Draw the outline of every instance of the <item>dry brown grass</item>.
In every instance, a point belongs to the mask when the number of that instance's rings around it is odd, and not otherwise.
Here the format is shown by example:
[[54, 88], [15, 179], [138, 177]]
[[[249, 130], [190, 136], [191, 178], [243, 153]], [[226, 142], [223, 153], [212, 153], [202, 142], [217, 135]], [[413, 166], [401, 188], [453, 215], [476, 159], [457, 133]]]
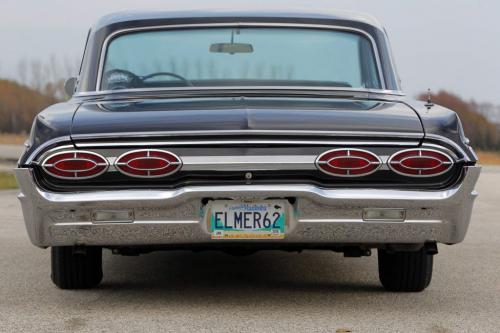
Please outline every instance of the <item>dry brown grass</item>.
[[15, 177], [12, 173], [2, 172], [0, 172], [0, 190], [9, 189], [13, 189], [17, 188], [17, 183]]
[[0, 133], [0, 144], [21, 144], [21, 145], [25, 142], [27, 138], [27, 134], [18, 134], [4, 133]]
[[479, 163], [483, 165], [500, 165], [500, 152], [493, 152], [479, 151], [477, 152], [479, 159]]

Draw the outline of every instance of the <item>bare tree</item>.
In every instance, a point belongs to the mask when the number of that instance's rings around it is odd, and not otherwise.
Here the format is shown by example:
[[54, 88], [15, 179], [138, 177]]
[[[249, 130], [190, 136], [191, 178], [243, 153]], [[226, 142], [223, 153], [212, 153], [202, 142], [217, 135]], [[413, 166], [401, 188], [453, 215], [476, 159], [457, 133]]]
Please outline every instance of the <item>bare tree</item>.
[[73, 60], [69, 58], [59, 58], [53, 55], [51, 55], [47, 61], [43, 62], [39, 60], [33, 60], [29, 61], [25, 59], [21, 60], [18, 65], [18, 77], [17, 81], [21, 84], [37, 91], [44, 95], [52, 98], [61, 100], [67, 98], [64, 89], [64, 83], [66, 79], [72, 76], [76, 76], [79, 68], [79, 60], [77, 59]]
[[18, 66], [17, 72], [18, 70], [18, 81], [23, 85], [27, 85], [28, 83], [28, 64], [26, 60], [24, 59], [19, 62], [17, 68]]
[[29, 86], [35, 90], [41, 92], [44, 85], [43, 70], [43, 66], [41, 62], [39, 61], [32, 61], [30, 64], [30, 81]]

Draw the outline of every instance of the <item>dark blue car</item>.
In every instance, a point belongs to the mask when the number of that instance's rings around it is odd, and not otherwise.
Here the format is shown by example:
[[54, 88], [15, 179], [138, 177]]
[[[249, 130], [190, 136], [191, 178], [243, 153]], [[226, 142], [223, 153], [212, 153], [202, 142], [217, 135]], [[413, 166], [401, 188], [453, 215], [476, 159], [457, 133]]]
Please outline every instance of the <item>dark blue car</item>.
[[374, 18], [358, 14], [326, 13], [248, 12], [128, 12], [103, 17], [90, 30], [79, 76], [68, 81], [66, 87], [72, 98], [67, 102], [51, 106], [36, 116], [26, 151], [20, 159], [16, 173], [21, 189], [20, 198], [30, 239], [34, 245], [52, 250], [52, 280], [62, 289], [90, 288], [102, 281], [102, 248], [109, 249], [116, 254], [139, 254], [159, 250], [221, 250], [238, 256], [261, 250], [300, 251], [306, 249], [338, 251], [349, 257], [368, 256], [373, 248], [378, 250], [380, 279], [385, 288], [392, 291], [421, 291], [430, 284], [437, 243], [456, 244], [465, 238], [476, 193], [474, 187], [480, 172], [476, 156], [464, 135], [459, 118], [453, 111], [428, 103], [407, 99], [401, 90], [385, 30]]

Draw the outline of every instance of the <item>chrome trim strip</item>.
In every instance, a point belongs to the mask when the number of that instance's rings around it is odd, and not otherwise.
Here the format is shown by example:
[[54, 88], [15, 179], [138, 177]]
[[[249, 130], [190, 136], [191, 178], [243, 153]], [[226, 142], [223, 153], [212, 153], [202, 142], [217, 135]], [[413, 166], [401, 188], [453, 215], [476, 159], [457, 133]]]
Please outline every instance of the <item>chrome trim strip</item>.
[[443, 146], [437, 144], [433, 144], [425, 142], [422, 144], [422, 148], [426, 149], [428, 148], [437, 150], [441, 152], [445, 152], [447, 154], [452, 157], [453, 160], [458, 160], [459, 158], [456, 152], [454, 152], [451, 150]]
[[[181, 157], [182, 163], [181, 171], [245, 171], [268, 170], [316, 170], [315, 162], [316, 155], [246, 155], [242, 156], [185, 156]], [[387, 170], [389, 169], [385, 164], [390, 156], [383, 156], [378, 156], [380, 163], [379, 169]], [[114, 164], [116, 157], [107, 157], [110, 164]]]
[[[30, 164], [34, 159], [37, 155], [49, 146], [62, 142], [66, 141], [71, 142], [71, 137], [69, 136], [62, 136], [64, 137], [60, 137], [54, 138], [45, 142], [38, 147], [31, 153], [27, 159], [25, 164]], [[52, 149], [50, 150], [53, 151], [68, 148], [74, 148], [74, 146], [72, 145], [65, 145], [63, 146], [59, 146]]]
[[[128, 93], [153, 92], [185, 92], [222, 91], [277, 91], [287, 91], [300, 92], [304, 91], [313, 92], [315, 91], [320, 92], [343, 93], [359, 94], [356, 98], [369, 98], [369, 95], [387, 95], [399, 97], [403, 97], [407, 95], [404, 92], [391, 90], [381, 89], [355, 88], [338, 87], [334, 88], [331, 87], [313, 86], [221, 86], [199, 87], [191, 87], [187, 87], [153, 88], [135, 88], [115, 90], [107, 90], [80, 92], [75, 94], [74, 97], [87, 97], [118, 94]], [[138, 95], [136, 98], [140, 98]]]
[[405, 132], [386, 132], [364, 131], [331, 131], [319, 130], [315, 131], [307, 130], [263, 130], [241, 129], [239, 130], [207, 130], [185, 131], [171, 131], [131, 132], [100, 133], [96, 134], [75, 134], [71, 136], [75, 140], [79, 139], [124, 138], [128, 138], [164, 136], [168, 137], [191, 136], [226, 136], [235, 135], [239, 136], [248, 135], [293, 136], [322, 136], [333, 137], [337, 136], [348, 137], [370, 137], [385, 138], [392, 137], [397, 138], [422, 139], [425, 134], [416, 132], [411, 133]]
[[300, 219], [299, 217], [298, 221], [306, 223], [348, 223], [371, 224], [375, 223], [400, 225], [403, 223], [408, 224], [415, 223], [438, 224], [444, 222], [441, 220], [426, 220], [422, 219], [414, 220], [405, 220], [404, 222], [398, 221], [374, 220], [352, 219]]
[[315, 170], [316, 168], [314, 163], [316, 156], [312, 155], [311, 156], [297, 155], [253, 156], [186, 156], [182, 157], [183, 164], [182, 171], [206, 170], [213, 171], [243, 171], [266, 170]]
[[426, 134], [425, 137], [427, 139], [436, 140], [444, 143], [449, 145], [455, 149], [468, 161], [470, 161], [469, 157], [468, 156], [462, 148], [456, 143], [452, 140], [446, 137], [435, 134]]
[[[144, 141], [122, 142], [117, 141], [103, 142], [78, 142], [70, 145], [56, 146], [43, 154], [51, 153], [62, 149], [89, 148], [126, 147], [171, 146], [179, 146], [248, 144], [265, 145], [269, 144], [298, 145], [353, 146], [386, 146], [417, 147], [421, 142], [413, 139], [424, 139], [421, 134], [415, 133], [377, 133], [381, 138], [386, 138], [390, 135], [402, 138], [408, 138], [408, 141], [380, 141], [372, 140], [368, 141], [332, 140], [262, 140], [255, 139], [249, 140], [220, 140], [166, 141]], [[433, 134], [428, 134], [425, 136], [432, 140], [443, 142], [457, 150], [455, 152], [443, 146], [427, 142], [422, 142], [422, 147], [429, 147], [443, 151], [452, 156], [458, 159], [457, 152], [467, 161], [470, 161], [469, 157], [460, 146], [448, 138]], [[198, 135], [204, 135], [210, 133], [220, 137], [224, 132], [228, 135], [235, 134], [241, 134], [241, 131], [226, 131], [186, 132], [171, 131], [173, 132], [153, 132], [153, 134], [147, 132], [129, 133], [121, 133], [132, 137], [147, 137], [157, 135], [167, 136]], [[340, 133], [347, 135], [363, 137], [370, 134], [361, 132], [356, 133], [319, 131], [260, 131], [248, 130], [250, 134], [258, 135], [263, 134], [290, 135], [309, 135], [314, 133], [324, 136], [334, 136]], [[52, 145], [62, 142], [71, 142], [71, 137], [67, 136], [52, 139], [44, 143], [35, 149], [27, 158], [26, 165], [38, 162], [35, 159], [43, 150]], [[82, 135], [75, 135], [73, 139], [96, 139], [101, 138], [101, 134], [86, 134]], [[104, 134], [104, 138], [112, 137], [116, 139], [114, 134]]]
[[357, 28], [331, 25], [308, 24], [288, 23], [237, 22], [234, 22], [232, 23], [207, 23], [189, 24], [167, 25], [140, 27], [124, 29], [118, 30], [108, 35], [104, 41], [102, 47], [99, 62], [98, 73], [96, 85], [96, 92], [100, 91], [105, 59], [106, 58], [108, 45], [112, 39], [119, 35], [133, 32], [175, 29], [181, 29], [215, 27], [272, 27], [276, 28], [283, 27], [298, 28], [321, 29], [344, 31], [348, 31], [364, 35], [366, 37], [370, 40], [376, 60], [378, 73], [382, 86], [382, 91], [386, 89], [385, 77], [382, 68], [378, 46], [372, 35], [365, 31]]
[[244, 145], [248, 144], [257, 145], [267, 145], [271, 144], [282, 145], [301, 145], [312, 146], [316, 145], [323, 146], [392, 146], [415, 147], [419, 145], [420, 141], [408, 141], [404, 142], [398, 141], [394, 142], [390, 141], [339, 141], [335, 140], [327, 141], [321, 141], [313, 140], [309, 141], [299, 140], [215, 140], [213, 141], [207, 140], [201, 141], [162, 141], [146, 142], [142, 141], [136, 142], [103, 142], [75, 143], [76, 147], [83, 148], [122, 147], [169, 146], [188, 146], [221, 145]]
[[[239, 155], [217, 156], [184, 156], [180, 157], [167, 150], [159, 150], [157, 151], [167, 152], [178, 157], [181, 165], [180, 170], [185, 171], [201, 170], [208, 171], [240, 171], [263, 170], [316, 170], [315, 163], [317, 155]], [[109, 172], [119, 171], [119, 166], [117, 162], [121, 156], [130, 153], [126, 152], [118, 156], [105, 156], [109, 165]], [[378, 156], [381, 162], [380, 169], [385, 170], [390, 169], [385, 164], [390, 156], [387, 155]], [[110, 145], [110, 147], [115, 147], [115, 145]], [[149, 149], [153, 151], [158, 149]], [[143, 150], [134, 150], [133, 152]], [[52, 151], [47, 151], [48, 154]]]

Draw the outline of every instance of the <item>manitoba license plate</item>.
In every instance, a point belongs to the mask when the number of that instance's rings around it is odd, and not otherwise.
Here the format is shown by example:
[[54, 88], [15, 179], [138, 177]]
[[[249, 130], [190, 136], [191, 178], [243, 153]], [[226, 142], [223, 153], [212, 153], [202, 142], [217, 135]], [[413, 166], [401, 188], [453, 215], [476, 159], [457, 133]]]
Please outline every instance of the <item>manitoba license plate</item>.
[[241, 202], [228, 200], [226, 201], [213, 201], [209, 206], [206, 212], [208, 227], [211, 233], [213, 239], [283, 239], [285, 236], [285, 228], [287, 217], [287, 201], [281, 201]]

